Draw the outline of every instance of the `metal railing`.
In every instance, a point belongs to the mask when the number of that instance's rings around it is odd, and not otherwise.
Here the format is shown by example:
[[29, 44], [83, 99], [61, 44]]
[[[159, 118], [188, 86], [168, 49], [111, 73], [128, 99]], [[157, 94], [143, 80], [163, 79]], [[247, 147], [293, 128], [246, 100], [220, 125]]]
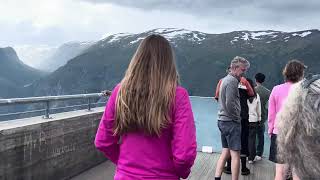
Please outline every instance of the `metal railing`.
[[0, 99], [0, 106], [7, 106], [21, 104], [27, 104], [42, 103], [45, 105], [45, 109], [28, 111], [20, 112], [8, 113], [4, 114], [0, 114], [0, 116], [17, 115], [27, 113], [32, 113], [44, 111], [45, 113], [43, 117], [43, 118], [48, 119], [50, 118], [50, 110], [55, 109], [63, 109], [61, 108], [50, 108], [50, 103], [56, 101], [62, 101], [80, 99], [87, 99], [87, 103], [85, 104], [70, 106], [63, 107], [63, 108], [78, 107], [85, 105], [87, 106], [87, 110], [91, 112], [92, 105], [96, 104], [100, 104], [98, 103], [94, 103], [93, 104], [92, 99], [97, 99], [103, 97], [107, 97], [109, 94], [105, 91], [100, 93], [82, 94], [72, 95], [50, 96], [36, 97], [20, 98], [4, 99]]

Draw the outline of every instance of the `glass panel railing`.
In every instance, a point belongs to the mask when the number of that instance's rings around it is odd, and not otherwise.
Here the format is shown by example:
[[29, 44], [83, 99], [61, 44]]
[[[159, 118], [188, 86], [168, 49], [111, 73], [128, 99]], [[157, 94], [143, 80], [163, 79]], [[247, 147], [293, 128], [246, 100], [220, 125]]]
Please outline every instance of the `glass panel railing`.
[[[204, 97], [190, 96], [191, 103], [194, 116], [196, 124], [196, 130], [197, 136], [198, 150], [201, 151], [203, 146], [207, 146], [212, 147], [214, 153], [215, 152], [221, 152], [222, 147], [221, 146], [220, 132], [217, 126], [217, 120], [218, 104], [213, 98], [209, 97]], [[265, 139], [264, 152], [264, 156], [268, 157], [269, 153], [270, 144], [270, 140], [267, 134], [267, 131], [265, 131]]]

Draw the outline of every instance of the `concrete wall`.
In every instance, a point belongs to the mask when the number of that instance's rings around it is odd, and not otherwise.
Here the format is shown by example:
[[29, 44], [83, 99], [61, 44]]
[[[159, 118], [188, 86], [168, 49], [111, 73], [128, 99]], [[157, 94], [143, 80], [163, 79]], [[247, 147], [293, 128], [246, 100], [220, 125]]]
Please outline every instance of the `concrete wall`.
[[93, 143], [97, 127], [101, 118], [103, 109], [96, 109], [92, 112], [78, 111], [78, 112], [54, 115], [52, 119], [46, 120], [39, 117], [20, 120], [0, 124], [0, 180], [52, 180], [68, 179], [106, 160], [101, 153], [96, 150]]

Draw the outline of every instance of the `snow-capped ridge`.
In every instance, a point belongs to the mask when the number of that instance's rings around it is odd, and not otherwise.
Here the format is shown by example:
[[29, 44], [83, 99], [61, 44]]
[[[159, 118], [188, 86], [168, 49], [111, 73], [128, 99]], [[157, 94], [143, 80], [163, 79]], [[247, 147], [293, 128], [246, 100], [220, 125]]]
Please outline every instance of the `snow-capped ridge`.
[[296, 36], [305, 37], [313, 33], [310, 31], [304, 31], [306, 32], [298, 33], [293, 33], [292, 36]]

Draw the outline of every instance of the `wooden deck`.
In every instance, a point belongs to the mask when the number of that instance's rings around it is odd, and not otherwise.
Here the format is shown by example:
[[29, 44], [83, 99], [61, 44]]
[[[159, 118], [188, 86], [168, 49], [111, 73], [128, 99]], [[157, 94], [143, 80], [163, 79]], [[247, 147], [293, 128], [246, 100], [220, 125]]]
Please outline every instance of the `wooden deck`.
[[[193, 180], [213, 180], [215, 171], [216, 163], [218, 159], [220, 154], [215, 153], [211, 154], [203, 153], [199, 152], [195, 163], [192, 169], [192, 171], [188, 179]], [[250, 168], [251, 174], [247, 176], [240, 175], [240, 180], [270, 180], [274, 179], [275, 170], [275, 166], [269, 160], [263, 159], [262, 161], [256, 162], [253, 164], [248, 164], [247, 167]], [[71, 179], [74, 180], [113, 180], [114, 173], [115, 167], [110, 161], [107, 161]], [[231, 180], [231, 175], [223, 174], [222, 179], [225, 180]]]

